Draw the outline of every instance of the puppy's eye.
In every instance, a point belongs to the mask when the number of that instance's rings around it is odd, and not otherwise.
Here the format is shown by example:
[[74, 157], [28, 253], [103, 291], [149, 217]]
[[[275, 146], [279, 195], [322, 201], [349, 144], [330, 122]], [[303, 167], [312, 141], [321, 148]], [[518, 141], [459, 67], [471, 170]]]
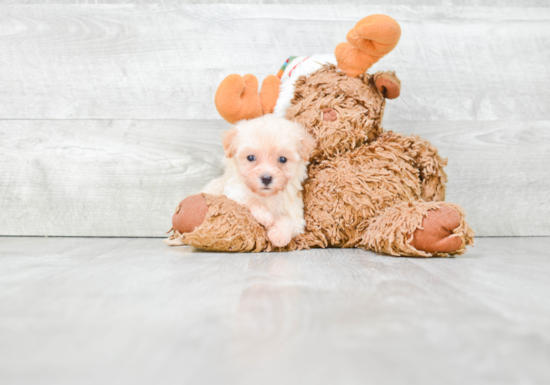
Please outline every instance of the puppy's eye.
[[251, 162], [255, 161], [255, 159], [256, 159], [254, 155], [249, 155], [248, 157], [247, 155], [247, 160]]
[[285, 163], [287, 162], [287, 158], [283, 157], [281, 157], [278, 159], [280, 163]]

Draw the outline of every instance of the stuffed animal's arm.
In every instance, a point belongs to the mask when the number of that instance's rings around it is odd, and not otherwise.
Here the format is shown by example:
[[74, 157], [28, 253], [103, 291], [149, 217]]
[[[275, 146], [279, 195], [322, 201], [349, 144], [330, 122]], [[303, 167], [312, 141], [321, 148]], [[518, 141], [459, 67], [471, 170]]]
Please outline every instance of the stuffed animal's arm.
[[447, 164], [447, 159], [443, 159], [438, 153], [438, 150], [426, 140], [414, 135], [407, 135], [391, 132], [383, 133], [376, 142], [390, 142], [402, 151], [410, 160], [412, 165], [418, 169], [421, 182], [421, 195], [424, 200], [429, 201], [443, 201], [445, 198], [445, 184], [447, 180], [447, 176], [443, 169]]
[[428, 201], [441, 201], [445, 200], [445, 185], [448, 178], [443, 167], [447, 165], [447, 159], [443, 159], [438, 153], [438, 150], [427, 141], [416, 136], [405, 136], [406, 140], [410, 143], [410, 147], [406, 147], [407, 154], [415, 160], [415, 164], [420, 173], [421, 183], [421, 193], [423, 198]]

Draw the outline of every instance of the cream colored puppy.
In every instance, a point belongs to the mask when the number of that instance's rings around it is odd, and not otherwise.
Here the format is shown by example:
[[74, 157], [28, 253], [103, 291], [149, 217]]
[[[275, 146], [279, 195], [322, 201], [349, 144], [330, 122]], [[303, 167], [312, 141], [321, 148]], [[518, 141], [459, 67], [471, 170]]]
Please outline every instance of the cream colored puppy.
[[233, 128], [226, 132], [223, 140], [225, 171], [223, 176], [210, 182], [201, 192], [219, 195], [224, 195], [248, 208], [255, 219], [266, 228], [268, 237], [272, 244], [279, 247], [286, 246], [293, 237], [303, 232], [305, 225], [303, 213], [302, 183], [307, 177], [307, 166], [309, 155], [315, 145], [314, 138], [299, 124], [271, 114], [250, 120], [244, 120], [235, 124]]

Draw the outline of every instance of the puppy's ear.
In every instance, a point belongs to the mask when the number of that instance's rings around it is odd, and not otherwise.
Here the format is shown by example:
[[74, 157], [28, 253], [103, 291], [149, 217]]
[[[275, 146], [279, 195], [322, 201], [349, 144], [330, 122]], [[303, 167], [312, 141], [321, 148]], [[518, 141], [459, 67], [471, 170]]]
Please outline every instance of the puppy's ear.
[[225, 154], [226, 158], [231, 158], [235, 155], [236, 151], [236, 145], [235, 141], [237, 133], [237, 129], [236, 128], [232, 128], [224, 133], [223, 141], [222, 141]]
[[306, 161], [310, 160], [309, 159], [310, 153], [312, 152], [316, 145], [316, 141], [311, 134], [309, 134], [304, 128], [304, 135], [301, 141], [300, 156], [300, 157]]

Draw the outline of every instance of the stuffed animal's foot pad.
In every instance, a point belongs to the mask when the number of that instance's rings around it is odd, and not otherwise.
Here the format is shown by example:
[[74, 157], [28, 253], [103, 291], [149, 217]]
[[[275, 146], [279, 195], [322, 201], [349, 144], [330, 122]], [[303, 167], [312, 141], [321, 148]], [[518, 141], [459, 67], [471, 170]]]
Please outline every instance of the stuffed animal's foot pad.
[[460, 236], [454, 235], [453, 231], [459, 227], [461, 222], [460, 214], [451, 208], [446, 206], [442, 206], [434, 210], [428, 211], [422, 222], [422, 227], [415, 230], [410, 241], [410, 245], [414, 247], [418, 250], [430, 253], [451, 253], [460, 249], [463, 245], [463, 241]]
[[204, 220], [208, 211], [208, 207], [206, 200], [202, 194], [197, 194], [188, 197], [181, 201], [172, 219], [172, 228], [182, 234], [189, 233], [193, 231], [204, 222]]

